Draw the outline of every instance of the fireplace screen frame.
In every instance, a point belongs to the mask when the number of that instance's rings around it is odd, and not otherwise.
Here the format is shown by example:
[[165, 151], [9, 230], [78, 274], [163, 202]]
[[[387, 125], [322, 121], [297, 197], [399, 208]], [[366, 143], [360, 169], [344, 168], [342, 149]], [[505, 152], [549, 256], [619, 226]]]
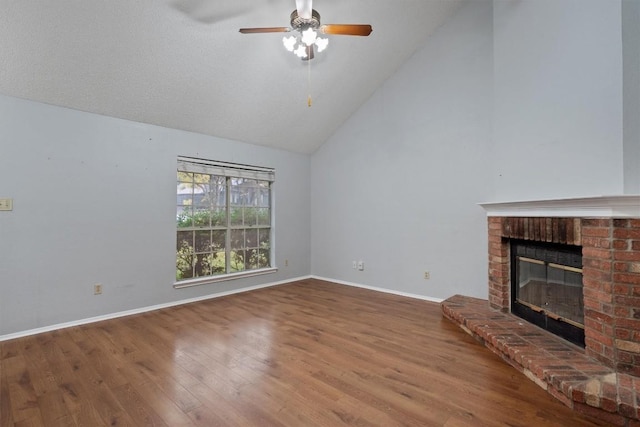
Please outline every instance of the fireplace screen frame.
[[[511, 299], [511, 312], [516, 315], [577, 345], [585, 348], [584, 317], [584, 311], [582, 315], [582, 322], [574, 318], [565, 317], [555, 312], [552, 307], [542, 303], [536, 304], [519, 297], [521, 260], [528, 263], [543, 265], [545, 269], [549, 268], [582, 274], [582, 248], [578, 246], [531, 241], [526, 240], [510, 239]], [[582, 298], [583, 286], [580, 287], [580, 298]]]

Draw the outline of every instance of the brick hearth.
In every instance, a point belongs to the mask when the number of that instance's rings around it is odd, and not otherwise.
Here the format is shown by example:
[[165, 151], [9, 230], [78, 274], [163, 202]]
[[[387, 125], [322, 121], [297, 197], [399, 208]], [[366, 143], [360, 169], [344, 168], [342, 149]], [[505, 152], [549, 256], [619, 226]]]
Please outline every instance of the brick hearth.
[[[640, 194], [583, 198], [481, 204], [488, 212], [488, 300], [456, 295], [442, 302], [443, 315], [455, 323], [567, 406], [615, 426], [640, 427]], [[510, 313], [511, 298], [510, 267], [510, 245], [512, 240], [572, 245], [582, 247], [585, 348], [577, 346]]]
[[586, 355], [584, 350], [511, 314], [490, 308], [487, 300], [455, 295], [441, 303], [444, 316], [455, 323], [564, 404], [577, 411], [602, 420], [614, 426], [640, 427], [640, 378], [619, 372]]

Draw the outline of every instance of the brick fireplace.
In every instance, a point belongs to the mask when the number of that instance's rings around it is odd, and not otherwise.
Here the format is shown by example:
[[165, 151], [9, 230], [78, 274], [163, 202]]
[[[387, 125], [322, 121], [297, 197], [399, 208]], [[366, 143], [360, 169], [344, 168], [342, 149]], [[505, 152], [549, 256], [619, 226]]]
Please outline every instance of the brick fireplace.
[[514, 239], [582, 246], [585, 346], [586, 354], [619, 371], [640, 377], [640, 214], [637, 218], [565, 217], [508, 217], [488, 216], [489, 246], [489, 305], [504, 312], [510, 310], [510, 271], [509, 240]]
[[[444, 315], [461, 327], [568, 406], [616, 425], [640, 425], [640, 305], [640, 196], [621, 196], [506, 203], [482, 203], [488, 215], [488, 301], [457, 295], [444, 301], [442, 305]], [[511, 314], [511, 245], [512, 241], [559, 245], [570, 245], [581, 248], [584, 315], [584, 349], [552, 335]]]

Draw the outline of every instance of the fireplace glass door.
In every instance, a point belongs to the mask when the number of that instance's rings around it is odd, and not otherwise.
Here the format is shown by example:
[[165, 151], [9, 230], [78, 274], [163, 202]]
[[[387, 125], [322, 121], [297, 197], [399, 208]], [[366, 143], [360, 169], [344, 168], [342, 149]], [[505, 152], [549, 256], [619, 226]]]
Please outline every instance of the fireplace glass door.
[[579, 345], [584, 345], [584, 315], [581, 248], [567, 245], [562, 246], [541, 244], [529, 242], [514, 242], [512, 246], [512, 312], [527, 320]]

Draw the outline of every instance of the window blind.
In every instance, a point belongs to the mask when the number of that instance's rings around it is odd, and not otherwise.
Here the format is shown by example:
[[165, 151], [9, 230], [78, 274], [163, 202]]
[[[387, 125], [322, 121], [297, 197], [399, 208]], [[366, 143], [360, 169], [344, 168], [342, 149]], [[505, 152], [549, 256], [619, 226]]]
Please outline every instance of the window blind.
[[248, 165], [202, 159], [189, 157], [179, 156], [178, 158], [177, 167], [179, 171], [216, 175], [221, 176], [251, 179], [274, 182], [275, 180], [275, 170], [272, 168]]

